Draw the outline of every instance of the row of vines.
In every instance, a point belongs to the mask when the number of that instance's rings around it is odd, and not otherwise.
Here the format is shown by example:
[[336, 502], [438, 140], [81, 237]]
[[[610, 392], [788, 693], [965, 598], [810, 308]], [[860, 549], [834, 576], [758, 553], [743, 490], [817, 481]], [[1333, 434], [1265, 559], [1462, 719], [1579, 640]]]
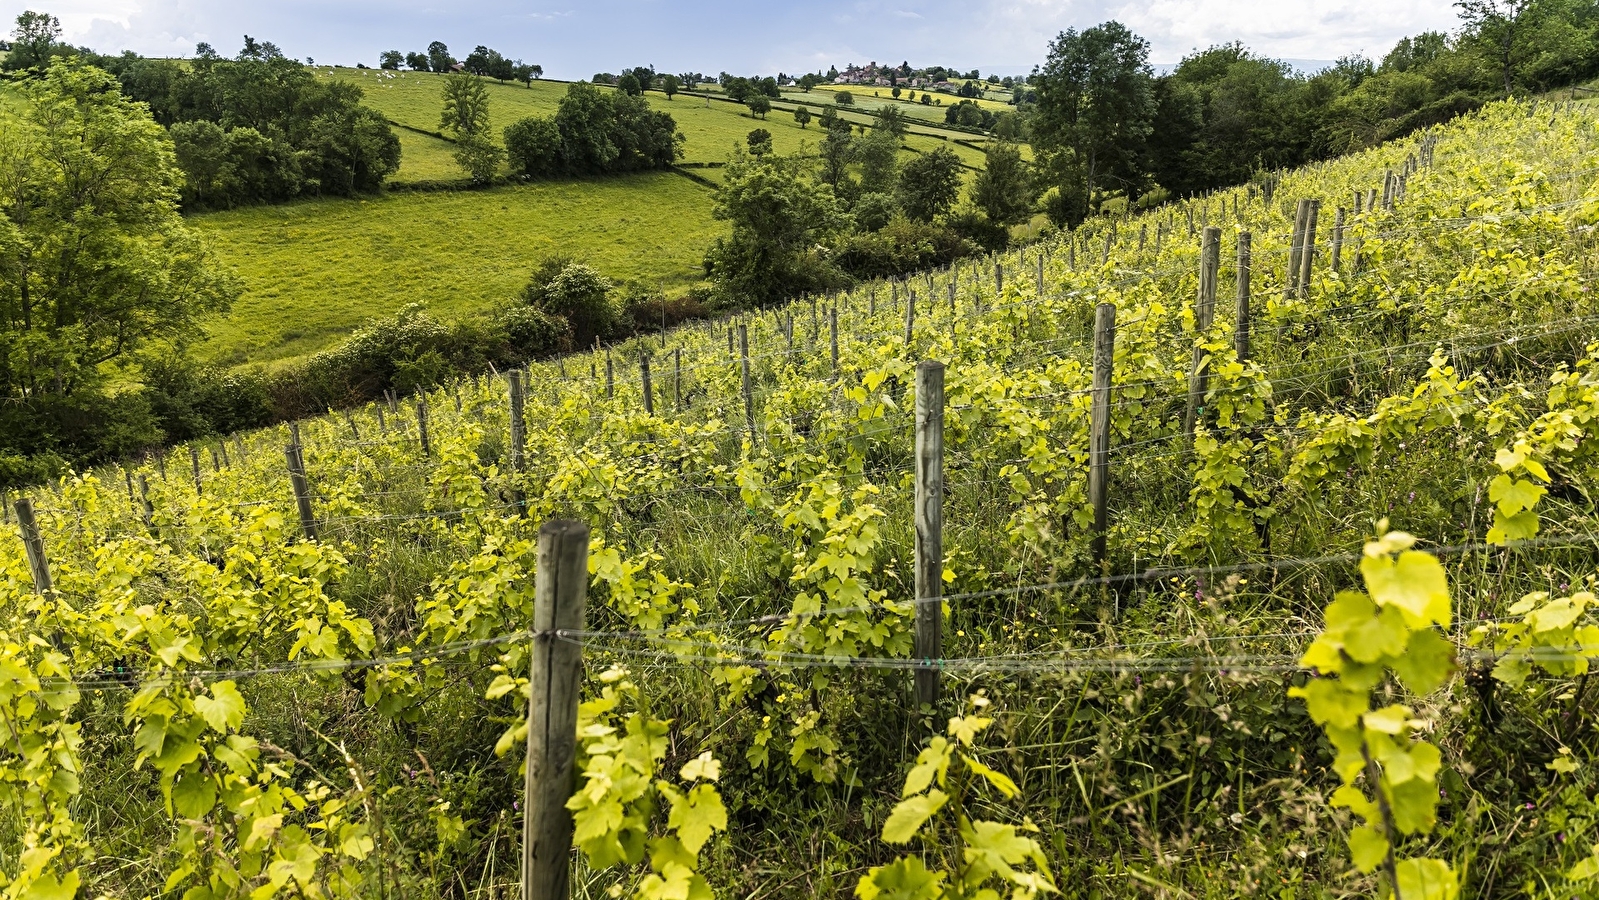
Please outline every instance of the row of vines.
[[[1103, 897], [1568, 896], [1596, 890], [1599, 807], [1587, 665], [1599, 648], [1593, 491], [1599, 458], [1599, 306], [1592, 294], [1599, 219], [1599, 127], [1582, 109], [1509, 102], [1432, 130], [1422, 166], [1413, 140], [1119, 221], [1093, 220], [1075, 234], [1007, 256], [747, 316], [751, 430], [734, 322], [723, 320], [528, 367], [526, 465], [514, 465], [505, 380], [467, 380], [422, 397], [298, 424], [319, 538], [301, 536], [278, 429], [205, 444], [192, 471], [185, 451], [71, 477], [33, 495], [54, 590], [39, 592], [15, 532], [0, 538], [0, 892], [14, 900], [84, 897], [515, 897], [537, 524], [561, 516], [592, 524], [588, 626], [575, 634], [589, 666], [574, 787], [574, 896], [957, 898]], [[914, 366], [925, 358], [945, 362], [945, 709], [911, 701]], [[1115, 303], [1109, 559], [1095, 567], [1087, 479], [1093, 310]], [[1250, 351], [1239, 357], [1232, 314], [1196, 329], [1200, 226], [1223, 228], [1222, 298], [1234, 291], [1233, 239], [1252, 235]], [[1325, 213], [1306, 290], [1284, 290], [1294, 203], [1302, 197], [1349, 209], [1334, 271]], [[1182, 425], [1193, 359], [1207, 359], [1208, 387], [1191, 440]], [[1394, 208], [1353, 207], [1389, 171], [1408, 172]], [[427, 450], [413, 409], [427, 404]]]

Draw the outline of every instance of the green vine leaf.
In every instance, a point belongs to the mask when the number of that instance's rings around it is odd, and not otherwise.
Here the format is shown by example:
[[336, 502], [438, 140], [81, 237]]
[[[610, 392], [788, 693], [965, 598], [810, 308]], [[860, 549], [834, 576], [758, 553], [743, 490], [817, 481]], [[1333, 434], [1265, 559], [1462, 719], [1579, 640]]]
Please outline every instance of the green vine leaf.
[[925, 822], [940, 810], [949, 799], [948, 795], [937, 788], [933, 788], [926, 794], [920, 794], [904, 799], [897, 804], [884, 824], [882, 836], [884, 841], [893, 844], [904, 844], [910, 841]]

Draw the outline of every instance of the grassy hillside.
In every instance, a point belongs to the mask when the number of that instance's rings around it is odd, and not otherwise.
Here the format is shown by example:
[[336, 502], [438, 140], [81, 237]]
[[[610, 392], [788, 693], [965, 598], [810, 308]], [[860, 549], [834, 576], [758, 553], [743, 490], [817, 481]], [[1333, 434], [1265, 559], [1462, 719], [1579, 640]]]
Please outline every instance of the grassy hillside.
[[[919, 103], [924, 92], [920, 89], [902, 87], [902, 95], [900, 99], [893, 98], [889, 87], [859, 85], [844, 85], [824, 84], [813, 88], [813, 92], [818, 93], [830, 103], [830, 95], [839, 91], [847, 91], [853, 96], [855, 104], [872, 110], [882, 105], [891, 104], [898, 105], [906, 116], [942, 125], [945, 110], [965, 99], [953, 95], [927, 91], [932, 97], [942, 101], [941, 105]], [[972, 99], [978, 106], [996, 112], [1013, 111], [1013, 107], [1003, 101], [984, 97]], [[906, 99], [911, 91], [917, 95], [916, 101]]]
[[[39, 812], [0, 819], [6, 846], [42, 845], [43, 877], [100, 896], [208, 895], [208, 878], [272, 895], [271, 876], [344, 886], [343, 896], [510, 897], [517, 891], [529, 667], [583, 658], [578, 820], [593, 835], [571, 859], [574, 897], [634, 896], [663, 870], [701, 896], [802, 900], [891, 895], [898, 874], [923, 898], [960, 879], [972, 897], [1239, 900], [1388, 896], [1379, 865], [1391, 834], [1405, 899], [1591, 897], [1599, 858], [1599, 694], [1586, 689], [1599, 649], [1594, 546], [1599, 537], [1599, 373], [1594, 122], [1589, 112], [1506, 102], [1407, 141], [1284, 175], [1271, 195], [1240, 188], [1080, 230], [1048, 245], [833, 298], [838, 342], [809, 302], [748, 317], [749, 359], [732, 350], [725, 322], [528, 366], [524, 433], [510, 425], [507, 379], [476, 378], [427, 393], [428, 444], [411, 402], [300, 423], [315, 538], [304, 539], [277, 429], [194, 446], [202, 471], [190, 473], [184, 447], [158, 462], [111, 469], [33, 495], [57, 590], [34, 593], [22, 541], [0, 539], [0, 606], [11, 689], [6, 728], [34, 753], [12, 796]], [[585, 614], [553, 618], [538, 524], [555, 516], [583, 521], [569, 561], [588, 592]], [[1297, 202], [1323, 203], [1309, 264], [1289, 268]], [[912, 669], [942, 678], [943, 696], [928, 706], [912, 690]], [[1090, 470], [1106, 473], [1105, 529], [1094, 524]], [[1094, 353], [1094, 323], [1115, 314], [1114, 353]], [[1394, 201], [1345, 210], [1356, 192], [1384, 186]], [[912, 487], [934, 459], [941, 489], [919, 499]], [[918, 423], [938, 422], [937, 453], [918, 449]], [[1247, 233], [1254, 253], [1235, 266], [1233, 237]], [[931, 564], [936, 598], [913, 572]], [[1101, 425], [1106, 455], [1087, 451]], [[941, 530], [916, 520], [941, 509]]]
[[[198, 216], [194, 220], [243, 281], [244, 295], [230, 313], [211, 322], [200, 353], [220, 364], [283, 363], [327, 347], [365, 321], [418, 301], [445, 315], [481, 309], [513, 294], [536, 261], [558, 251], [591, 260], [609, 278], [680, 287], [700, 278], [703, 253], [720, 229], [711, 217], [712, 191], [678, 174], [661, 174], [615, 179], [542, 183], [483, 191], [399, 193], [368, 201], [316, 201]], [[363, 87], [366, 102], [396, 123], [403, 156], [394, 185], [460, 180], [450, 141], [425, 132], [437, 131], [442, 77], [434, 74], [317, 67], [320, 77], [344, 79]], [[801, 128], [781, 105], [762, 121], [737, 103], [682, 95], [673, 100], [652, 91], [650, 105], [671, 112], [687, 139], [684, 162], [702, 177], [719, 183], [722, 163], [755, 127], [769, 130], [778, 153], [799, 153], [822, 137], [816, 124]], [[487, 81], [495, 129], [526, 115], [551, 115], [568, 88], [565, 82], [534, 82], [531, 87]], [[972, 169], [983, 165], [982, 151], [924, 132], [906, 137], [904, 158], [947, 145]], [[856, 110], [844, 115], [851, 122], [868, 123], [868, 115]]]
[[210, 323], [201, 354], [221, 363], [280, 362], [324, 348], [367, 319], [392, 313], [410, 302], [441, 313], [458, 313], [484, 308], [513, 295], [525, 282], [532, 265], [549, 254], [566, 253], [582, 257], [614, 280], [638, 279], [672, 288], [698, 280], [703, 252], [721, 226], [711, 219], [709, 189], [675, 173], [657, 173], [590, 181], [550, 182], [480, 191], [396, 193], [368, 201], [314, 201], [204, 215], [191, 220], [243, 281], [244, 294], [231, 313]]
[[[679, 95], [673, 100], [653, 90], [645, 95], [653, 108], [671, 113], [685, 139], [683, 163], [700, 166], [725, 162], [734, 145], [744, 145], [749, 132], [760, 127], [772, 132], [775, 151], [784, 154], [799, 152], [808, 142], [812, 147], [822, 136], [814, 121], [803, 128], [793, 120], [794, 103], [777, 102], [767, 118], [756, 118], [742, 105], [717, 97]], [[366, 103], [396, 123], [429, 132], [437, 131], [442, 104], [440, 94], [443, 76], [437, 74], [317, 67], [319, 76], [349, 81], [364, 88]], [[553, 115], [568, 83], [536, 80], [530, 87], [484, 80], [489, 90], [492, 128], [495, 132], [527, 115]], [[403, 149], [401, 170], [393, 179], [398, 183], [461, 177], [449, 156], [449, 142], [399, 128]], [[969, 167], [981, 168], [982, 152], [954, 143], [955, 139], [981, 143], [981, 136], [946, 130], [918, 120], [907, 138], [905, 157], [949, 145]], [[873, 104], [861, 103], [862, 109], [841, 111], [846, 121], [868, 125]], [[784, 99], [828, 102], [829, 94], [790, 94]], [[917, 104], [901, 104], [910, 113], [922, 111]], [[942, 123], [942, 110], [934, 109], [938, 125]], [[718, 175], [709, 171], [701, 173], [715, 180]]]

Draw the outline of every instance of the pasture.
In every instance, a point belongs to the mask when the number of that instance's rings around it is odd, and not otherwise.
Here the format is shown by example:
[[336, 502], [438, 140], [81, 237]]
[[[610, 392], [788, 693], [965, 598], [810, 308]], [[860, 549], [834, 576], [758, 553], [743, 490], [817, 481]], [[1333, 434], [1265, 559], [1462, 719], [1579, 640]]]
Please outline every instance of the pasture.
[[579, 256], [616, 281], [640, 280], [671, 289], [698, 281], [702, 254], [721, 226], [711, 218], [710, 189], [674, 173], [652, 173], [588, 181], [558, 181], [478, 191], [394, 192], [376, 199], [312, 201], [195, 216], [191, 221], [242, 281], [243, 295], [230, 313], [211, 322], [200, 355], [222, 365], [280, 364], [328, 347], [364, 322], [418, 302], [434, 313], [453, 315], [489, 307], [520, 290], [536, 262], [555, 253]]

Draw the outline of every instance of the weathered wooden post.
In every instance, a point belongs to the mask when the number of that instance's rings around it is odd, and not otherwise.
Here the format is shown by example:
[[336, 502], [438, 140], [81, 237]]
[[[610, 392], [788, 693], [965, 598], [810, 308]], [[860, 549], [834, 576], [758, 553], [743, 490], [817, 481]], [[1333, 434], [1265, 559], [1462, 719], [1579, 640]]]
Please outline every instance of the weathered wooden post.
[[1301, 269], [1298, 279], [1298, 289], [1297, 296], [1304, 298], [1308, 296], [1316, 247], [1316, 236], [1321, 200], [1311, 200], [1309, 205], [1302, 242], [1302, 252], [1300, 261]]
[[904, 341], [907, 347], [911, 346], [913, 339], [916, 308], [916, 297], [913, 290], [908, 290], [905, 316]]
[[1341, 254], [1346, 216], [1346, 208], [1339, 206], [1336, 211], [1331, 241], [1330, 254], [1330, 267], [1335, 274], [1340, 273], [1341, 265]]
[[840, 375], [840, 367], [838, 325], [838, 314], [836, 306], [830, 306], [828, 311], [832, 372], [835, 379]]
[[1251, 300], [1251, 247], [1252, 237], [1249, 231], [1239, 233], [1237, 249], [1237, 298], [1235, 334], [1235, 349], [1237, 360], [1241, 363], [1247, 361], [1250, 352]]
[[138, 488], [141, 505], [142, 519], [146, 529], [154, 536], [156, 532], [153, 520], [153, 505], [149, 498], [147, 476], [141, 473], [138, 478]]
[[1112, 302], [1101, 302], [1096, 309], [1094, 338], [1089, 449], [1089, 467], [1088, 492], [1094, 518], [1091, 553], [1095, 566], [1103, 573], [1106, 562], [1106, 538], [1108, 527], [1108, 493], [1111, 383], [1113, 370], [1116, 308]]
[[514, 485], [511, 491], [511, 499], [519, 514], [525, 515], [527, 506], [526, 495], [522, 480], [525, 468], [525, 398], [522, 377], [520, 371], [508, 372], [509, 391], [509, 456], [511, 473]]
[[1196, 345], [1194, 349], [1184, 421], [1184, 440], [1191, 445], [1198, 413], [1208, 386], [1208, 353], [1204, 346], [1207, 333], [1213, 321], [1219, 269], [1219, 248], [1220, 228], [1208, 226], [1203, 230], [1198, 292], [1195, 308]]
[[648, 415], [654, 415], [654, 406], [650, 362], [650, 356], [646, 353], [641, 353], [639, 360], [644, 411]]
[[313, 541], [317, 539], [317, 529], [312, 508], [302, 449], [299, 438], [298, 425], [291, 425], [291, 442], [285, 449], [285, 455], [290, 476], [291, 486], [295, 499], [301, 526], [306, 538]]
[[46, 595], [53, 592], [53, 583], [43, 542], [36, 520], [31, 500], [25, 496], [15, 500], [15, 510], [24, 546], [26, 556], [36, 593], [40, 595]]
[[1285, 274], [1284, 295], [1285, 299], [1290, 299], [1298, 295], [1298, 281], [1303, 250], [1304, 230], [1309, 214], [1309, 200], [1301, 199], [1297, 204], [1291, 239], [1288, 266]]
[[917, 704], [935, 706], [939, 698], [942, 652], [942, 516], [943, 480], [944, 364], [933, 359], [918, 363], [915, 408], [916, 477], [915, 486], [915, 656], [922, 662], [915, 672], [915, 691]]
[[741, 373], [742, 389], [746, 418], [746, 423], [750, 439], [753, 443], [756, 438], [755, 418], [753, 407], [753, 391], [748, 344], [747, 326], [742, 323], [738, 326], [741, 363]]
[[529, 691], [528, 730], [525, 766], [523, 840], [521, 874], [522, 900], [568, 900], [574, 822], [566, 805], [573, 792], [577, 746], [577, 717], [582, 677], [582, 648], [575, 634], [584, 630], [590, 530], [585, 522], [555, 519], [542, 525], [539, 534]]
[[416, 414], [419, 432], [419, 439], [423, 456], [428, 458], [431, 454], [428, 411], [425, 397], [418, 395], [416, 403]]

